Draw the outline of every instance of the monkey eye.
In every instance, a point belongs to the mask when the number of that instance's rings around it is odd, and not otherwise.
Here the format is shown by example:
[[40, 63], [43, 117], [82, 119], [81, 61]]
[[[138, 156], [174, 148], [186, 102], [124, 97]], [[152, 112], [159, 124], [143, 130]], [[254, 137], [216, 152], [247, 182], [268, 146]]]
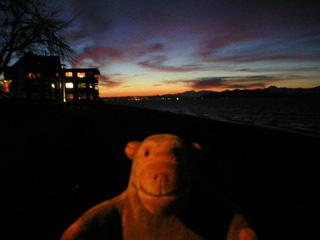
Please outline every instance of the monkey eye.
[[145, 156], [148, 157], [149, 155], [149, 151], [147, 149], [145, 152]]

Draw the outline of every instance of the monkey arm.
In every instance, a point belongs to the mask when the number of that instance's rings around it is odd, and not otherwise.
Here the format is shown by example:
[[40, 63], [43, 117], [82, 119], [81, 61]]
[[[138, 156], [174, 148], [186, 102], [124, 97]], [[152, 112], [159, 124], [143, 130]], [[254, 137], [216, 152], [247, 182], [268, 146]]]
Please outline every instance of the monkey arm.
[[249, 227], [246, 221], [241, 214], [236, 214], [233, 218], [230, 226], [228, 235], [227, 240], [256, 240], [258, 239], [255, 232]]
[[122, 235], [121, 218], [120, 214], [118, 210], [110, 201], [106, 201], [92, 208], [85, 213], [70, 226], [64, 233], [61, 240], [91, 240], [104, 238], [113, 240], [114, 239], [122, 239]]

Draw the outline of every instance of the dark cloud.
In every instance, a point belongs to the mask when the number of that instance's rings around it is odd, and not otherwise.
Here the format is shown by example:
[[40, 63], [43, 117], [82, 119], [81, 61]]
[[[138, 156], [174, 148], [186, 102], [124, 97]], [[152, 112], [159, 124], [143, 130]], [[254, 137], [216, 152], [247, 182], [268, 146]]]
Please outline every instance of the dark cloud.
[[191, 81], [192, 87], [192, 88], [197, 89], [203, 89], [215, 87], [221, 87], [225, 85], [226, 80], [224, 80], [221, 78], [201, 78], [203, 79], [195, 80]]
[[[309, 60], [319, 60], [319, 53], [307, 53], [312, 57], [301, 54], [301, 51], [296, 49], [307, 49], [312, 44], [317, 47], [320, 42], [320, 38], [319, 34], [320, 28], [320, 14], [316, 12], [314, 8], [308, 5], [309, 2], [302, 1], [288, 2], [287, 5], [279, 3], [283, 1], [269, 1], [265, 3], [261, 1], [249, 1], [245, 4], [241, 1], [235, 1], [232, 5], [228, 6], [227, 1], [222, 8], [223, 9], [222, 18], [216, 18], [212, 29], [208, 29], [208, 33], [199, 46], [198, 53], [202, 60], [210, 62], [254, 62], [268, 60]], [[255, 46], [254, 41], [264, 43], [264, 45]], [[238, 52], [228, 52], [232, 48], [241, 50]], [[289, 45], [292, 49], [287, 49]], [[309, 41], [304, 41], [309, 38]]]
[[71, 30], [66, 33], [66, 38], [70, 41], [75, 42], [86, 39], [88, 36], [87, 34], [82, 31], [81, 31], [74, 29], [75, 30]]
[[283, 77], [278, 76], [258, 75], [257, 76], [253, 76], [233, 77], [227, 78], [224, 88], [233, 89], [245, 89], [260, 88], [264, 88], [269, 85], [279, 81], [283, 81]]
[[85, 35], [90, 37], [93, 39], [99, 39], [104, 38], [107, 31], [111, 29], [112, 25], [112, 17], [110, 13], [111, 7], [109, 1], [91, 0], [90, 1], [86, 0], [69, 0], [69, 10], [72, 14], [77, 16], [76, 21], [79, 27], [78, 31]]
[[144, 68], [147, 68], [155, 71], [168, 72], [186, 72], [199, 71], [204, 70], [198, 65], [191, 65], [193, 64], [178, 66], [179, 67], [165, 65], [165, 62], [169, 60], [168, 59], [166, 56], [154, 56], [149, 59], [144, 61], [139, 62], [138, 65]]
[[154, 43], [154, 44], [141, 45], [137, 46], [134, 45], [126, 47], [123, 48], [123, 53], [124, 51], [128, 59], [132, 60], [134, 61], [138, 59], [143, 56], [155, 53], [160, 53], [165, 51], [165, 46], [162, 44], [158, 43]]
[[181, 83], [185, 84], [192, 89], [196, 90], [215, 89], [219, 89], [223, 90], [228, 89], [244, 89], [263, 88], [275, 83], [276, 82], [287, 80], [294, 76], [283, 76], [279, 75], [275, 76], [261, 75], [256, 76], [230, 77], [212, 77], [189, 80], [165, 81], [164, 84], [174, 84]]
[[243, 68], [235, 70], [235, 71], [240, 72], [254, 73], [265, 72], [275, 73], [276, 72], [286, 72], [301, 73], [301, 74], [309, 72], [318, 72], [320, 71], [320, 67], [304, 67], [298, 68], [294, 66], [291, 68], [289, 67], [285, 68], [281, 66], [279, 67], [266, 67], [264, 66], [260, 68]]
[[312, 51], [308, 51], [308, 54], [304, 54], [306, 49], [311, 48], [310, 41], [320, 41], [320, 36], [315, 35], [309, 39], [294, 36], [276, 40], [270, 39], [261, 41], [246, 43], [238, 43], [238, 47], [232, 47], [220, 45], [215, 49], [206, 48], [206, 50], [202, 51], [203, 49], [199, 51], [199, 55], [203, 61], [210, 62], [248, 63], [266, 61], [320, 61], [320, 51], [315, 49]]
[[229, 89], [249, 89], [264, 88], [266, 87], [266, 84], [264, 83], [254, 83], [252, 84], [241, 84], [227, 85], [229, 86], [225, 88]]
[[[130, 25], [130, 29], [134, 29], [134, 33], [131, 37], [135, 38], [138, 36], [140, 41], [142, 36], [146, 38], [154, 36], [160, 36], [166, 39], [171, 39], [182, 31], [190, 31], [191, 29], [195, 30], [201, 28], [204, 24], [205, 20], [203, 19], [205, 15], [209, 14], [209, 11], [202, 2], [190, 0], [178, 1], [164, 0], [160, 1], [154, 0], [149, 0], [147, 1], [128, 1], [124, 4], [115, 4], [117, 11], [119, 24], [123, 24], [125, 22]], [[203, 14], [205, 10], [207, 14]]]

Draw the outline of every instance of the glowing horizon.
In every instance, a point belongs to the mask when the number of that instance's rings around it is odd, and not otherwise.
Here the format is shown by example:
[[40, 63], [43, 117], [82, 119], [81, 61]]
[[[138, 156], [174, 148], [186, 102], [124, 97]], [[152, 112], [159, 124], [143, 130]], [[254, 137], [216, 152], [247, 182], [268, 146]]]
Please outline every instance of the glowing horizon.
[[282, 5], [277, 1], [243, 3], [238, 1], [232, 3], [214, 0], [200, 1], [157, 1], [153, 0], [136, 2], [119, 1], [111, 0], [107, 2], [96, 0], [67, 0], [62, 2], [70, 13], [79, 13], [79, 17], [72, 28], [68, 30], [68, 38], [75, 45], [76, 57], [80, 63], [76, 67], [98, 67], [101, 73], [99, 80], [100, 97], [161, 95], [190, 91], [209, 90], [220, 91], [238, 89], [266, 88], [272, 86], [294, 88], [312, 88], [320, 85], [320, 18], [315, 5], [300, 0], [289, 5]]

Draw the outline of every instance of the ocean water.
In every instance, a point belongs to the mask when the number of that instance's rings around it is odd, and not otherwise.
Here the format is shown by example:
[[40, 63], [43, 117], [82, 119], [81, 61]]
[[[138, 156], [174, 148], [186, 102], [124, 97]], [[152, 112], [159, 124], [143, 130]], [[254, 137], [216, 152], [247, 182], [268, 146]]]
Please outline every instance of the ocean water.
[[153, 100], [127, 101], [107, 101], [107, 103], [132, 106], [170, 112], [174, 113], [190, 115], [223, 121], [238, 123], [248, 125], [260, 126], [279, 129], [284, 131], [288, 131], [320, 137], [320, 97], [308, 97], [267, 98], [229, 98], [207, 99]]

